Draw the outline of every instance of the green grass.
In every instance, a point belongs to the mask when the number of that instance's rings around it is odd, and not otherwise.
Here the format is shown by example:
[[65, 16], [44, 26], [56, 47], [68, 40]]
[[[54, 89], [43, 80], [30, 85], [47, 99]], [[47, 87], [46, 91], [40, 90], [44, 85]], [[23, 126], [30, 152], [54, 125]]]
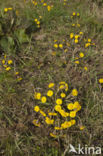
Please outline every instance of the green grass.
[[[19, 1], [12, 3], [11, 0], [0, 2], [0, 6], [2, 18], [0, 18], [0, 25], [4, 20], [7, 32], [2, 35], [0, 30], [0, 156], [25, 156], [31, 156], [64, 156], [68, 155], [68, 148], [71, 143], [75, 148], [79, 143], [82, 146], [86, 145], [91, 146], [91, 145], [103, 147], [102, 135], [103, 131], [103, 108], [102, 104], [103, 98], [103, 86], [98, 83], [98, 79], [103, 77], [103, 68], [102, 64], [103, 56], [102, 45], [103, 39], [102, 16], [97, 16], [90, 6], [94, 4], [100, 12], [101, 10], [97, 2], [90, 1], [89, 4], [86, 0], [82, 1], [71, 0], [66, 7], [63, 5], [63, 1], [57, 0], [50, 1], [54, 6], [49, 13], [41, 4], [36, 8], [32, 5], [31, 1], [24, 3], [24, 1]], [[51, 138], [49, 134], [52, 128], [46, 126], [42, 126], [39, 128], [33, 125], [32, 122], [37, 116], [33, 109], [37, 103], [34, 98], [34, 91], [38, 89], [44, 93], [47, 89], [48, 83], [53, 82], [57, 84], [61, 81], [65, 81], [70, 84], [69, 88], [77, 88], [79, 93], [78, 100], [81, 104], [82, 108], [77, 117], [77, 124], [69, 129], [65, 130], [66, 137]], [[91, 38], [96, 45], [87, 49], [85, 53], [85, 57], [81, 60], [79, 66], [74, 63], [75, 56], [76, 58], [81, 50], [83, 53], [85, 50], [83, 40], [80, 46], [73, 44], [68, 35], [73, 32], [77, 35], [81, 30], [84, 34], [85, 39]], [[13, 7], [14, 11], [18, 9], [18, 15], [15, 19], [16, 21], [12, 30], [6, 24], [7, 20], [13, 22], [14, 18], [12, 12], [10, 13], [4, 14], [3, 9], [8, 7]], [[58, 40], [62, 44], [64, 39], [72, 45], [66, 49], [69, 51], [66, 53], [59, 49], [53, 48], [54, 40]], [[7, 59], [11, 59], [13, 63], [10, 71], [6, 71], [2, 65], [3, 55], [7, 54]], [[79, 28], [73, 28], [70, 24], [76, 23], [76, 18], [72, 21], [70, 17], [73, 12], [79, 12], [80, 16], [77, 22], [82, 26]], [[42, 16], [40, 29], [34, 28], [34, 18], [38, 18]], [[14, 40], [13, 46], [10, 41], [5, 43], [4, 41], [1, 43], [3, 36], [10, 37]], [[85, 128], [82, 132], [79, 128], [80, 124], [84, 124]], [[88, 71], [84, 71], [84, 66], [88, 66]], [[56, 55], [52, 56], [52, 51], [56, 51]], [[15, 76], [15, 72], [19, 72], [19, 76]], [[23, 77], [21, 81], [18, 80], [19, 77]], [[23, 35], [18, 31], [23, 30]], [[44, 109], [46, 112], [47, 108], [45, 105]], [[27, 29], [29, 33], [25, 33]]]

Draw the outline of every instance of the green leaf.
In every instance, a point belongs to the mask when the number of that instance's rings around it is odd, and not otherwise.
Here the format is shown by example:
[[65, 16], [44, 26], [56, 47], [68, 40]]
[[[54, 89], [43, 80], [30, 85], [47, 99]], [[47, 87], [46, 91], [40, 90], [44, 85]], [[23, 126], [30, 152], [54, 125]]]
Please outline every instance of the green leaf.
[[18, 30], [14, 33], [16, 37], [19, 41], [20, 43], [24, 43], [29, 41], [29, 39], [25, 32], [25, 29], [20, 29]]

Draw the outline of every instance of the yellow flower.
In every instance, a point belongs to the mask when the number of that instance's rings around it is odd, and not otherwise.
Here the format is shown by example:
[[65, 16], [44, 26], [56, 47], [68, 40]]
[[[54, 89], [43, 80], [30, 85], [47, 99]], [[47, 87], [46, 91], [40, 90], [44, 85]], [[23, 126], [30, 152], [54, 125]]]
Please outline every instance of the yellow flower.
[[40, 21], [37, 21], [37, 25], [41, 24], [40, 23]]
[[22, 77], [20, 77], [19, 76], [18, 81], [21, 81], [22, 79]]
[[61, 127], [64, 129], [71, 127], [71, 122], [69, 121], [65, 121], [65, 122], [61, 124]]
[[76, 111], [71, 111], [70, 113], [70, 117], [74, 118], [76, 115]]
[[86, 43], [85, 45], [85, 49], [86, 48], [90, 46], [90, 43]]
[[47, 100], [45, 96], [43, 96], [42, 98], [41, 96], [41, 101], [42, 103], [46, 103]]
[[43, 3], [43, 6], [47, 6], [47, 4], [45, 3]]
[[74, 104], [73, 103], [69, 103], [67, 106], [67, 107], [69, 110], [73, 110], [74, 108]]
[[72, 90], [72, 95], [75, 96], [79, 95], [78, 94], [78, 91], [75, 89]]
[[80, 24], [77, 24], [77, 27], [80, 27]]
[[54, 108], [55, 110], [59, 112], [61, 110], [61, 106], [60, 105], [56, 105]]
[[18, 75], [19, 73], [20, 72], [15, 72], [15, 75]]
[[78, 101], [75, 101], [74, 104], [74, 108], [76, 112], [80, 110], [81, 108], [81, 106]]
[[63, 48], [63, 45], [61, 44], [59, 44], [59, 48]]
[[85, 65], [84, 70], [86, 70], [87, 72], [88, 69]]
[[40, 25], [37, 25], [37, 28], [40, 28]]
[[53, 124], [54, 122], [54, 120], [47, 117], [46, 116], [45, 122], [48, 124]]
[[48, 115], [51, 116], [57, 116], [57, 113], [55, 113], [49, 112]]
[[8, 10], [12, 10], [12, 8], [8, 8]]
[[103, 83], [103, 78], [100, 78], [99, 81], [99, 83]]
[[51, 97], [53, 95], [53, 91], [52, 90], [48, 90], [47, 95], [47, 96]]
[[54, 83], [51, 83], [47, 86], [50, 88], [54, 87]]
[[74, 36], [74, 34], [72, 32], [70, 35], [71, 40]]
[[58, 88], [63, 89], [66, 87], [64, 85], [59, 85], [61, 86]]
[[4, 12], [7, 12], [8, 10], [8, 8], [4, 8]]
[[5, 60], [7, 56], [5, 54], [4, 56]]
[[80, 16], [79, 12], [78, 14], [77, 12], [77, 16]]
[[12, 60], [8, 60], [8, 64], [12, 64], [14, 62]]
[[34, 109], [35, 112], [39, 112], [40, 110], [39, 106], [35, 106]]
[[33, 120], [33, 122], [32, 122], [35, 126], [40, 127], [40, 122], [39, 124], [37, 120]]
[[6, 71], [9, 71], [11, 68], [12, 67], [6, 67]]
[[75, 39], [75, 43], [78, 43], [79, 42], [78, 39]]
[[91, 39], [88, 39], [88, 42], [91, 42]]
[[84, 57], [84, 53], [81, 52], [79, 55], [82, 59]]
[[61, 130], [63, 128], [59, 127], [54, 127], [55, 130]]
[[39, 19], [34, 19], [35, 22], [39, 21], [37, 20]]
[[40, 100], [41, 96], [41, 93], [37, 92], [35, 92], [34, 97], [35, 99]]
[[40, 109], [40, 114], [45, 117], [47, 115], [41, 110]]
[[47, 6], [47, 10], [50, 11], [51, 10], [51, 6]]
[[62, 103], [62, 99], [57, 99], [56, 102], [56, 104], [61, 105]]
[[2, 64], [5, 64], [5, 60], [2, 60]]
[[83, 35], [83, 32], [78, 33], [81, 35]]
[[58, 48], [58, 44], [54, 44], [54, 47], [57, 48]]
[[61, 109], [59, 112], [60, 113], [62, 117], [68, 117], [69, 115], [70, 114]]
[[80, 130], [84, 130], [85, 126], [80, 126]]
[[70, 120], [71, 124], [71, 125], [75, 125], [76, 124], [76, 120]]
[[58, 83], [60, 84], [65, 84], [66, 82], [65, 81], [61, 81], [61, 82]]
[[72, 24], [73, 28], [75, 25], [76, 24]]
[[79, 61], [75, 61], [76, 65], [77, 64], [81, 63]]
[[63, 99], [64, 97], [65, 99], [66, 95], [65, 93], [61, 93], [60, 95]]
[[75, 39], [78, 39], [79, 35], [75, 35]]
[[50, 133], [50, 136], [56, 138], [58, 136], [52, 133]]
[[72, 15], [75, 16], [76, 14], [74, 11]]

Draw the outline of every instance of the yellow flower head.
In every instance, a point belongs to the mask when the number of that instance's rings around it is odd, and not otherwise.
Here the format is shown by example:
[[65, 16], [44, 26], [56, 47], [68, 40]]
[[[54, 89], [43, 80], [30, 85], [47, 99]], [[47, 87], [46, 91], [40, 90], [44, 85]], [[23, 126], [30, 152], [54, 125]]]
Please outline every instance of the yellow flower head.
[[84, 70], [86, 70], [87, 72], [88, 69], [85, 65]]
[[79, 55], [82, 59], [84, 57], [84, 53], [81, 52]]
[[69, 115], [70, 114], [61, 109], [59, 112], [60, 113], [62, 117], [68, 117]]
[[57, 116], [57, 113], [55, 113], [49, 112], [48, 115], [51, 116]]
[[76, 111], [71, 111], [70, 114], [71, 119], [72, 118], [76, 117]]
[[57, 99], [56, 102], [57, 105], [61, 105], [62, 103], [62, 99]]
[[103, 78], [100, 78], [99, 81], [99, 83], [103, 83]]
[[63, 48], [63, 45], [61, 44], [59, 44], [59, 48]]
[[40, 109], [39, 106], [35, 106], [34, 109], [35, 112], [39, 112]]
[[45, 96], [42, 96], [41, 98], [41, 102], [44, 103], [46, 103], [47, 100]]
[[47, 96], [51, 97], [53, 95], [53, 91], [52, 90], [48, 90], [47, 95]]
[[34, 97], [35, 99], [40, 100], [41, 96], [41, 93], [37, 92], [35, 92]]
[[15, 75], [18, 75], [19, 73], [20, 72], [15, 72]]
[[73, 103], [69, 103], [67, 106], [67, 107], [69, 110], [73, 110], [74, 108], [74, 104]]
[[72, 24], [73, 28], [75, 25], [76, 24]]
[[71, 127], [71, 122], [69, 121], [65, 121], [65, 122], [61, 124], [61, 127], [64, 129]]
[[2, 63], [3, 64], [5, 64], [5, 60], [3, 58]]
[[37, 21], [37, 25], [41, 24], [40, 23], [40, 21]]
[[48, 124], [53, 124], [54, 122], [54, 120], [47, 117], [46, 116], [45, 122]]
[[74, 34], [72, 32], [70, 35], [71, 40], [74, 36]]
[[80, 126], [80, 130], [84, 130], [85, 126]]
[[58, 136], [52, 133], [50, 133], [50, 136], [56, 138]]
[[6, 67], [6, 71], [9, 71], [11, 68], [12, 67]]
[[41, 110], [40, 109], [40, 114], [45, 117], [47, 115]]
[[77, 64], [81, 63], [79, 61], [75, 61], [76, 65]]
[[63, 128], [59, 127], [54, 127], [55, 130], [61, 130]]
[[75, 39], [75, 43], [78, 43], [79, 42], [78, 39]]
[[14, 62], [12, 60], [8, 60], [8, 64], [12, 64]]
[[74, 11], [72, 15], [75, 16], [76, 14]]
[[39, 19], [34, 19], [35, 22], [39, 21], [37, 20]]
[[91, 41], [91, 39], [88, 39], [89, 44]]
[[4, 8], [4, 12], [7, 12], [8, 10], [8, 8]]
[[74, 125], [76, 124], [76, 120], [70, 120], [71, 124]]
[[57, 48], [58, 48], [58, 44], [54, 44], [54, 47]]
[[65, 99], [66, 95], [65, 93], [61, 93], [60, 95], [63, 99], [64, 97]]
[[47, 6], [47, 10], [50, 11], [51, 10], [51, 6]]
[[75, 96], [79, 95], [78, 94], [78, 91], [75, 89], [72, 90], [72, 95]]
[[61, 106], [60, 105], [56, 105], [54, 108], [55, 110], [59, 112], [61, 110]]
[[81, 35], [83, 35], [83, 32], [78, 33]]
[[35, 126], [40, 127], [40, 122], [39, 124], [37, 120], [33, 120], [33, 122], [32, 122]]
[[77, 12], [77, 16], [80, 16], [79, 12], [78, 14]]
[[54, 83], [51, 83], [47, 86], [50, 88], [54, 87]]

